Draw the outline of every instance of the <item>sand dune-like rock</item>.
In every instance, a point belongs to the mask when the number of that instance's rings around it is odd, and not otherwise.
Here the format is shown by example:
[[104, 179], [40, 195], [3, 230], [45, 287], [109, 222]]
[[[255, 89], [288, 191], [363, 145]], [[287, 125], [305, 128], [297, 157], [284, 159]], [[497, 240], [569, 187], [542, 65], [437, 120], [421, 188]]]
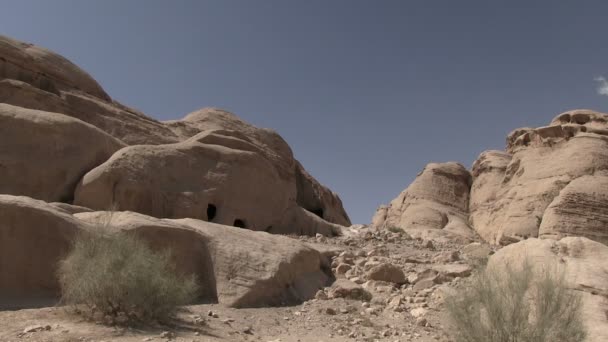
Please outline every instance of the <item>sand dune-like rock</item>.
[[114, 101], [90, 75], [63, 57], [42, 47], [19, 41], [0, 35], [0, 102], [31, 109], [59, 113], [74, 117], [93, 125], [128, 144], [136, 144], [145, 143], [152, 144], [176, 142], [180, 139], [167, 127], [155, 120], [148, 118], [142, 113]]
[[115, 152], [125, 146], [125, 144], [91, 125], [74, 118], [60, 114], [27, 109], [0, 103], [0, 194], [25, 195], [48, 201], [70, 201], [73, 197], [74, 190], [82, 175], [105, 161]]
[[93, 78], [80, 68], [63, 57], [42, 47], [16, 40], [0, 35], [0, 49], [1, 53], [0, 66], [0, 78], [6, 78], [20, 80], [33, 85], [42, 90], [54, 93], [65, 89], [81, 91], [102, 99], [109, 100], [110, 98]]

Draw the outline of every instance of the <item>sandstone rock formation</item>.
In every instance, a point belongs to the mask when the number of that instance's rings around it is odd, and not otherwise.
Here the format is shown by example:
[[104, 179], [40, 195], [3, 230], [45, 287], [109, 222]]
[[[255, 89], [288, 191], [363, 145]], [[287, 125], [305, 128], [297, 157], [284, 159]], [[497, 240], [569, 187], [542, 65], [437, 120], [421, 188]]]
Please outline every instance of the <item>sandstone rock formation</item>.
[[59, 261], [68, 251], [73, 237], [78, 231], [100, 229], [100, 225], [106, 225], [106, 229], [118, 229], [136, 232], [158, 250], [170, 248], [179, 272], [197, 275], [201, 286], [201, 301], [217, 302], [234, 307], [252, 307], [291, 304], [312, 298], [318, 289], [328, 284], [332, 277], [324, 267], [326, 263], [320, 253], [295, 240], [285, 237], [224, 226], [192, 219], [163, 220], [131, 212], [83, 212], [71, 215], [45, 202], [21, 196], [0, 195], [0, 289], [1, 299], [15, 301], [21, 298], [40, 298], [57, 297], [59, 289], [55, 273]]
[[0, 194], [26, 195], [47, 201], [71, 201], [77, 184], [82, 176], [91, 169], [107, 160], [113, 153], [126, 146], [123, 143], [95, 127], [79, 120], [60, 114], [27, 109], [0, 103]]
[[63, 57], [51, 51], [31, 44], [18, 41], [4, 36], [0, 36], [0, 102], [27, 108], [59, 113], [74, 117], [93, 125], [128, 144], [147, 143], [161, 143], [174, 142], [178, 139], [169, 128], [139, 112], [114, 101], [90, 75]]
[[0, 195], [0, 303], [9, 303], [6, 305], [16, 305], [26, 299], [44, 298], [57, 296], [58, 290], [57, 278], [55, 273], [57, 264], [65, 255], [76, 232], [82, 229], [86, 229], [86, 224], [42, 201], [20, 196]]
[[377, 212], [373, 220], [375, 227], [389, 227], [393, 226], [403, 228], [411, 235], [424, 237], [433, 236], [442, 236], [461, 237], [467, 239], [473, 238], [475, 235], [468, 223], [469, 193], [471, 185], [471, 175], [461, 164], [450, 162], [452, 163], [434, 163], [428, 164], [411, 185], [392, 201], [388, 207], [381, 207]]
[[98, 210], [114, 209], [135, 211], [161, 218], [196, 218], [246, 228], [284, 234], [337, 235], [342, 227], [351, 224], [338, 196], [311, 177], [296, 159], [287, 143], [274, 131], [253, 126], [226, 111], [208, 108], [193, 112], [180, 120], [159, 122], [113, 100], [91, 76], [64, 58], [46, 49], [0, 36], [0, 104], [1, 135], [0, 142], [0, 163], [0, 193], [29, 196], [47, 201], [57, 201]]
[[[576, 110], [561, 114], [547, 127], [515, 129], [507, 138], [506, 151], [487, 151], [482, 153], [474, 163], [471, 171], [472, 179], [467, 180], [464, 167], [451, 182], [439, 181], [446, 178], [430, 171], [443, 164], [430, 164], [404, 192], [388, 206], [380, 207], [371, 223], [376, 227], [397, 226], [411, 232], [420, 226], [427, 226], [449, 231], [451, 222], [457, 222], [458, 232], [466, 232], [469, 226], [489, 243], [506, 245], [531, 237], [545, 237], [584, 236], [606, 244], [608, 231], [604, 223], [608, 214], [608, 199], [605, 195], [608, 172], [608, 115], [587, 110]], [[454, 196], [460, 191], [465, 191], [463, 196]]]
[[[586, 133], [586, 126], [571, 124], [543, 127], [537, 129], [517, 130], [509, 136], [507, 149], [512, 157], [507, 166], [500, 187], [490, 186], [496, 189], [495, 200], [486, 201], [486, 219], [474, 220], [474, 226], [486, 240], [502, 244], [538, 236], [541, 223], [544, 219], [545, 210], [570, 182], [580, 177], [590, 175], [600, 175], [608, 166], [608, 137], [595, 133]], [[486, 177], [486, 170], [475, 172], [481, 177]], [[479, 192], [492, 191], [479, 185]], [[572, 112], [575, 117], [581, 116], [582, 112]], [[583, 231], [578, 232], [584, 236]]]
[[598, 342], [608, 340], [608, 326], [606, 322], [608, 310], [608, 257], [608, 246], [602, 244], [583, 237], [568, 237], [560, 240], [539, 239], [533, 238], [510, 245], [500, 250], [489, 259], [488, 267], [503, 267], [506, 263], [514, 267], [520, 267], [526, 258], [530, 261], [532, 266], [538, 268], [545, 268], [550, 271], [556, 271], [551, 268], [557, 268], [557, 272], [563, 272], [567, 286], [581, 295], [583, 300], [583, 314], [588, 333], [587, 342]]
[[608, 245], [608, 177], [603, 172], [600, 174], [583, 176], [573, 180], [561, 190], [544, 212], [538, 234], [542, 237], [549, 237], [558, 239], [563, 236], [583, 236]]

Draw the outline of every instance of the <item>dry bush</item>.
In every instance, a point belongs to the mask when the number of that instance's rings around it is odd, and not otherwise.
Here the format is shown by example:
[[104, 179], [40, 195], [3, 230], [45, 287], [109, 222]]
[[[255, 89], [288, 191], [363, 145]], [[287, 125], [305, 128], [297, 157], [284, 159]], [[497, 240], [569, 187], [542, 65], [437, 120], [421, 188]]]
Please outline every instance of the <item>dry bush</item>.
[[77, 235], [69, 255], [59, 264], [59, 275], [63, 302], [67, 304], [83, 304], [89, 309], [79, 312], [92, 315], [101, 314], [112, 319], [122, 317], [129, 321], [144, 321], [152, 319], [163, 319], [174, 313], [178, 306], [193, 302], [198, 292], [198, 286], [195, 278], [177, 275], [168, 251], [160, 252], [152, 251], [145, 242], [133, 234], [125, 232], [112, 232], [102, 227], [94, 232], [84, 232]]
[[397, 226], [388, 226], [386, 229], [391, 232], [394, 233], [398, 233], [400, 234], [405, 233], [404, 229], [401, 228]]
[[529, 261], [524, 261], [523, 265], [515, 269], [508, 264], [501, 267], [487, 268], [473, 276], [470, 285], [454, 293], [446, 299], [446, 305], [450, 319], [456, 332], [456, 342], [574, 342], [583, 341], [586, 335], [581, 317], [581, 297], [566, 288], [563, 272], [557, 272], [555, 267], [543, 269], [533, 268]]

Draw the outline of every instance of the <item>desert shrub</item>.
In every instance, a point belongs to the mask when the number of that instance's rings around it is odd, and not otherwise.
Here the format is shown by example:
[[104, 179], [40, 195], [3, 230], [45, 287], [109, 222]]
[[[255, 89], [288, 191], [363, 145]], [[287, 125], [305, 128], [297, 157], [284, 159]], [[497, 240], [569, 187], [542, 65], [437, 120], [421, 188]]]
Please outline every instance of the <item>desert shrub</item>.
[[388, 225], [387, 230], [393, 233], [397, 233], [401, 234], [406, 232], [401, 228], [397, 226], [389, 226]]
[[516, 269], [508, 265], [482, 270], [472, 277], [470, 285], [459, 290], [446, 298], [447, 311], [456, 333], [456, 342], [572, 342], [583, 341], [586, 335], [581, 317], [581, 300], [579, 296], [566, 288], [563, 273], [556, 271], [555, 267], [543, 269], [533, 268], [528, 260]]
[[127, 317], [127, 321], [157, 319], [165, 318], [174, 312], [178, 306], [192, 302], [198, 292], [198, 286], [194, 276], [182, 276], [177, 274], [168, 251], [155, 252], [143, 241], [133, 234], [125, 232], [111, 232], [102, 228], [94, 232], [84, 232], [77, 235], [69, 254], [59, 265], [59, 277], [63, 303], [83, 306], [88, 310], [78, 310], [79, 312], [94, 315], [100, 313], [107, 318]]

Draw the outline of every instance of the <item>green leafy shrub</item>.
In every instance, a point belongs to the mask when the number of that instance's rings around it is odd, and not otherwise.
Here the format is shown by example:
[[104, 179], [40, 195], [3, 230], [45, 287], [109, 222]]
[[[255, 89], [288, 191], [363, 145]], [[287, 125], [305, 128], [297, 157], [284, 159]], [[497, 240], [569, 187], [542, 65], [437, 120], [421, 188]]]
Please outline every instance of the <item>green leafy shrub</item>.
[[177, 274], [168, 251], [156, 252], [150, 249], [146, 243], [133, 234], [125, 232], [110, 232], [102, 227], [98, 231], [81, 233], [76, 236], [71, 251], [59, 265], [59, 278], [62, 291], [62, 301], [67, 304], [83, 304], [89, 309], [85, 311], [92, 315], [100, 313], [105, 317], [126, 317], [128, 321], [166, 318], [176, 310], [178, 306], [187, 304], [195, 300], [198, 292], [198, 286], [194, 276], [181, 276]]
[[563, 274], [554, 270], [534, 268], [526, 261], [516, 270], [509, 265], [503, 267], [487, 268], [473, 276], [470, 285], [450, 295], [445, 301], [449, 317], [456, 331], [456, 342], [574, 342], [583, 341], [586, 335], [581, 318], [581, 298], [566, 287]]

